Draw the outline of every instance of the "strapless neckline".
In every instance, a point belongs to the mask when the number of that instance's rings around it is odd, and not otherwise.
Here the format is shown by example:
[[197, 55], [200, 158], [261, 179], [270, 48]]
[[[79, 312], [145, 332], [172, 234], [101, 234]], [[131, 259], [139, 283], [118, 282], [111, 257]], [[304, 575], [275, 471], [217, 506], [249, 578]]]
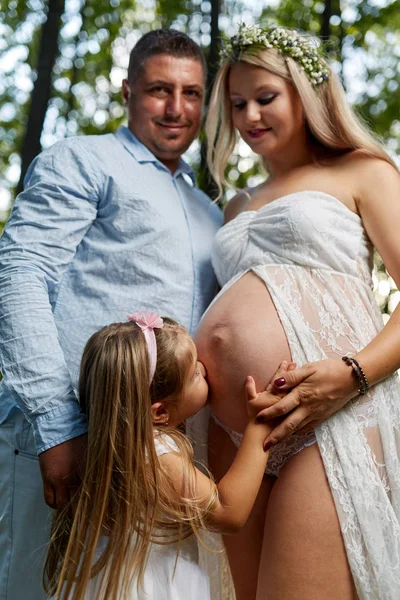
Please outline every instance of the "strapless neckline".
[[370, 242], [363, 226], [362, 218], [336, 197], [328, 193], [315, 190], [303, 190], [284, 195], [256, 209], [243, 211], [217, 231], [214, 242], [212, 260], [220, 285], [224, 285], [239, 273], [259, 265], [282, 264], [311, 269], [328, 269], [336, 272], [360, 277], [369, 282], [371, 253]]
[[269, 208], [273, 205], [289, 199], [295, 196], [301, 196], [305, 195], [308, 197], [316, 195], [321, 196], [327, 199], [332, 201], [337, 204], [342, 206], [344, 210], [352, 215], [361, 222], [361, 217], [347, 206], [340, 200], [335, 196], [326, 192], [321, 191], [317, 190], [299, 190], [301, 191], [292, 192], [279, 197], [263, 205], [257, 209], [245, 210], [241, 212], [233, 219], [226, 224], [226, 225], [233, 221], [241, 215], [246, 214], [258, 214]]

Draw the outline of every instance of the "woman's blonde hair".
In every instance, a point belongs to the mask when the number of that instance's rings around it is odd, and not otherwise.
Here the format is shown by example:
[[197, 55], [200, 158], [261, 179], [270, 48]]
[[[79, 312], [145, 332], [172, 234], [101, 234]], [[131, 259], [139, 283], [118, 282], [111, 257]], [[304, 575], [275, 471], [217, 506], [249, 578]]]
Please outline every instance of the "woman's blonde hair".
[[226, 180], [225, 171], [237, 141], [237, 135], [233, 125], [231, 105], [229, 94], [229, 75], [234, 64], [244, 63], [265, 69], [291, 83], [299, 95], [303, 108], [310, 141], [315, 148], [315, 160], [318, 160], [318, 150], [338, 155], [354, 150], [362, 150], [366, 155], [383, 159], [397, 168], [382, 144], [375, 140], [365, 124], [355, 115], [348, 103], [342, 86], [338, 78], [329, 67], [327, 63], [323, 61], [329, 72], [328, 80], [318, 85], [313, 85], [307, 75], [293, 58], [281, 55], [276, 48], [262, 49], [251, 47], [242, 51], [237, 60], [233, 57], [227, 59], [218, 72], [212, 91], [205, 128], [207, 140], [207, 159], [210, 170], [216, 182], [221, 197], [224, 185], [234, 187]]
[[[58, 599], [82, 600], [91, 577], [100, 573], [100, 598], [116, 600], [126, 596], [133, 579], [138, 576], [138, 588], [142, 584], [150, 543], [173, 543], [181, 540], [204, 526], [203, 518], [213, 507], [217, 497], [215, 485], [209, 499], [202, 499], [201, 506], [194, 496], [195, 470], [193, 464], [193, 451], [186, 437], [177, 430], [167, 430], [176, 443], [183, 457], [185, 473], [183, 496], [178, 494], [159, 462], [155, 448], [151, 404], [160, 400], [177, 401], [184, 390], [188, 372], [195, 360], [194, 345], [186, 330], [172, 319], [164, 318], [164, 328], [155, 330], [157, 345], [157, 363], [154, 378], [149, 388], [149, 356], [146, 341], [142, 332], [135, 322], [116, 323], [105, 327], [91, 337], [83, 352], [79, 382], [79, 396], [82, 408], [88, 417], [88, 448], [85, 474], [74, 505], [74, 520], [65, 510], [55, 515], [51, 540], [45, 567], [45, 588]], [[100, 557], [95, 553], [101, 536], [106, 536], [106, 547]]]

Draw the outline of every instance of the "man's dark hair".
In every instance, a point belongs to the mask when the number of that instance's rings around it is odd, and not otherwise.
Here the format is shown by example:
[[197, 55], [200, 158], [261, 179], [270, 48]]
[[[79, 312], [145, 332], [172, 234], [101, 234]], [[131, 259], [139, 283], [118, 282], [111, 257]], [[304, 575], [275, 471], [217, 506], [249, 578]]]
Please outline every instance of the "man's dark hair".
[[189, 37], [185, 33], [172, 29], [157, 29], [146, 34], [140, 39], [131, 51], [128, 70], [128, 81], [133, 84], [141, 74], [146, 60], [155, 55], [164, 54], [180, 58], [188, 58], [193, 59], [201, 63], [206, 77], [206, 64], [203, 52], [199, 46]]

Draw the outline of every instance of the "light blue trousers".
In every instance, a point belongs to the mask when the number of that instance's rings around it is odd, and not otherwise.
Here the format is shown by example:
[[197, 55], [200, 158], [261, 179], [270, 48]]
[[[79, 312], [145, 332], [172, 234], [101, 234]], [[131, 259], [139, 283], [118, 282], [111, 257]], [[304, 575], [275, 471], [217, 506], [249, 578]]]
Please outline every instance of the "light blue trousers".
[[15, 410], [0, 427], [0, 600], [44, 600], [46, 595], [42, 586], [42, 572], [51, 523], [52, 511], [44, 503], [42, 481], [31, 428], [21, 412]]

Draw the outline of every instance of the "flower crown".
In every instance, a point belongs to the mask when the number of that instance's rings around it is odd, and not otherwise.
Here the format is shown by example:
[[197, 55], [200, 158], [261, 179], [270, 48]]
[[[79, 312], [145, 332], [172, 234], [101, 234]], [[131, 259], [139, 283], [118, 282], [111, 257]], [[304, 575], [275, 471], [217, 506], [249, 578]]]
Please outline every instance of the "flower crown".
[[300, 34], [294, 30], [289, 30], [279, 27], [272, 27], [268, 30], [264, 30], [257, 25], [246, 26], [244, 23], [239, 26], [238, 33], [229, 40], [225, 41], [221, 53], [221, 57], [224, 61], [227, 59], [240, 60], [241, 53], [251, 47], [262, 49], [275, 48], [283, 55], [287, 58], [292, 58], [299, 64], [313, 85], [318, 85], [329, 79], [329, 71], [325, 63], [322, 58], [318, 53], [318, 47], [314, 38], [307, 37]]

